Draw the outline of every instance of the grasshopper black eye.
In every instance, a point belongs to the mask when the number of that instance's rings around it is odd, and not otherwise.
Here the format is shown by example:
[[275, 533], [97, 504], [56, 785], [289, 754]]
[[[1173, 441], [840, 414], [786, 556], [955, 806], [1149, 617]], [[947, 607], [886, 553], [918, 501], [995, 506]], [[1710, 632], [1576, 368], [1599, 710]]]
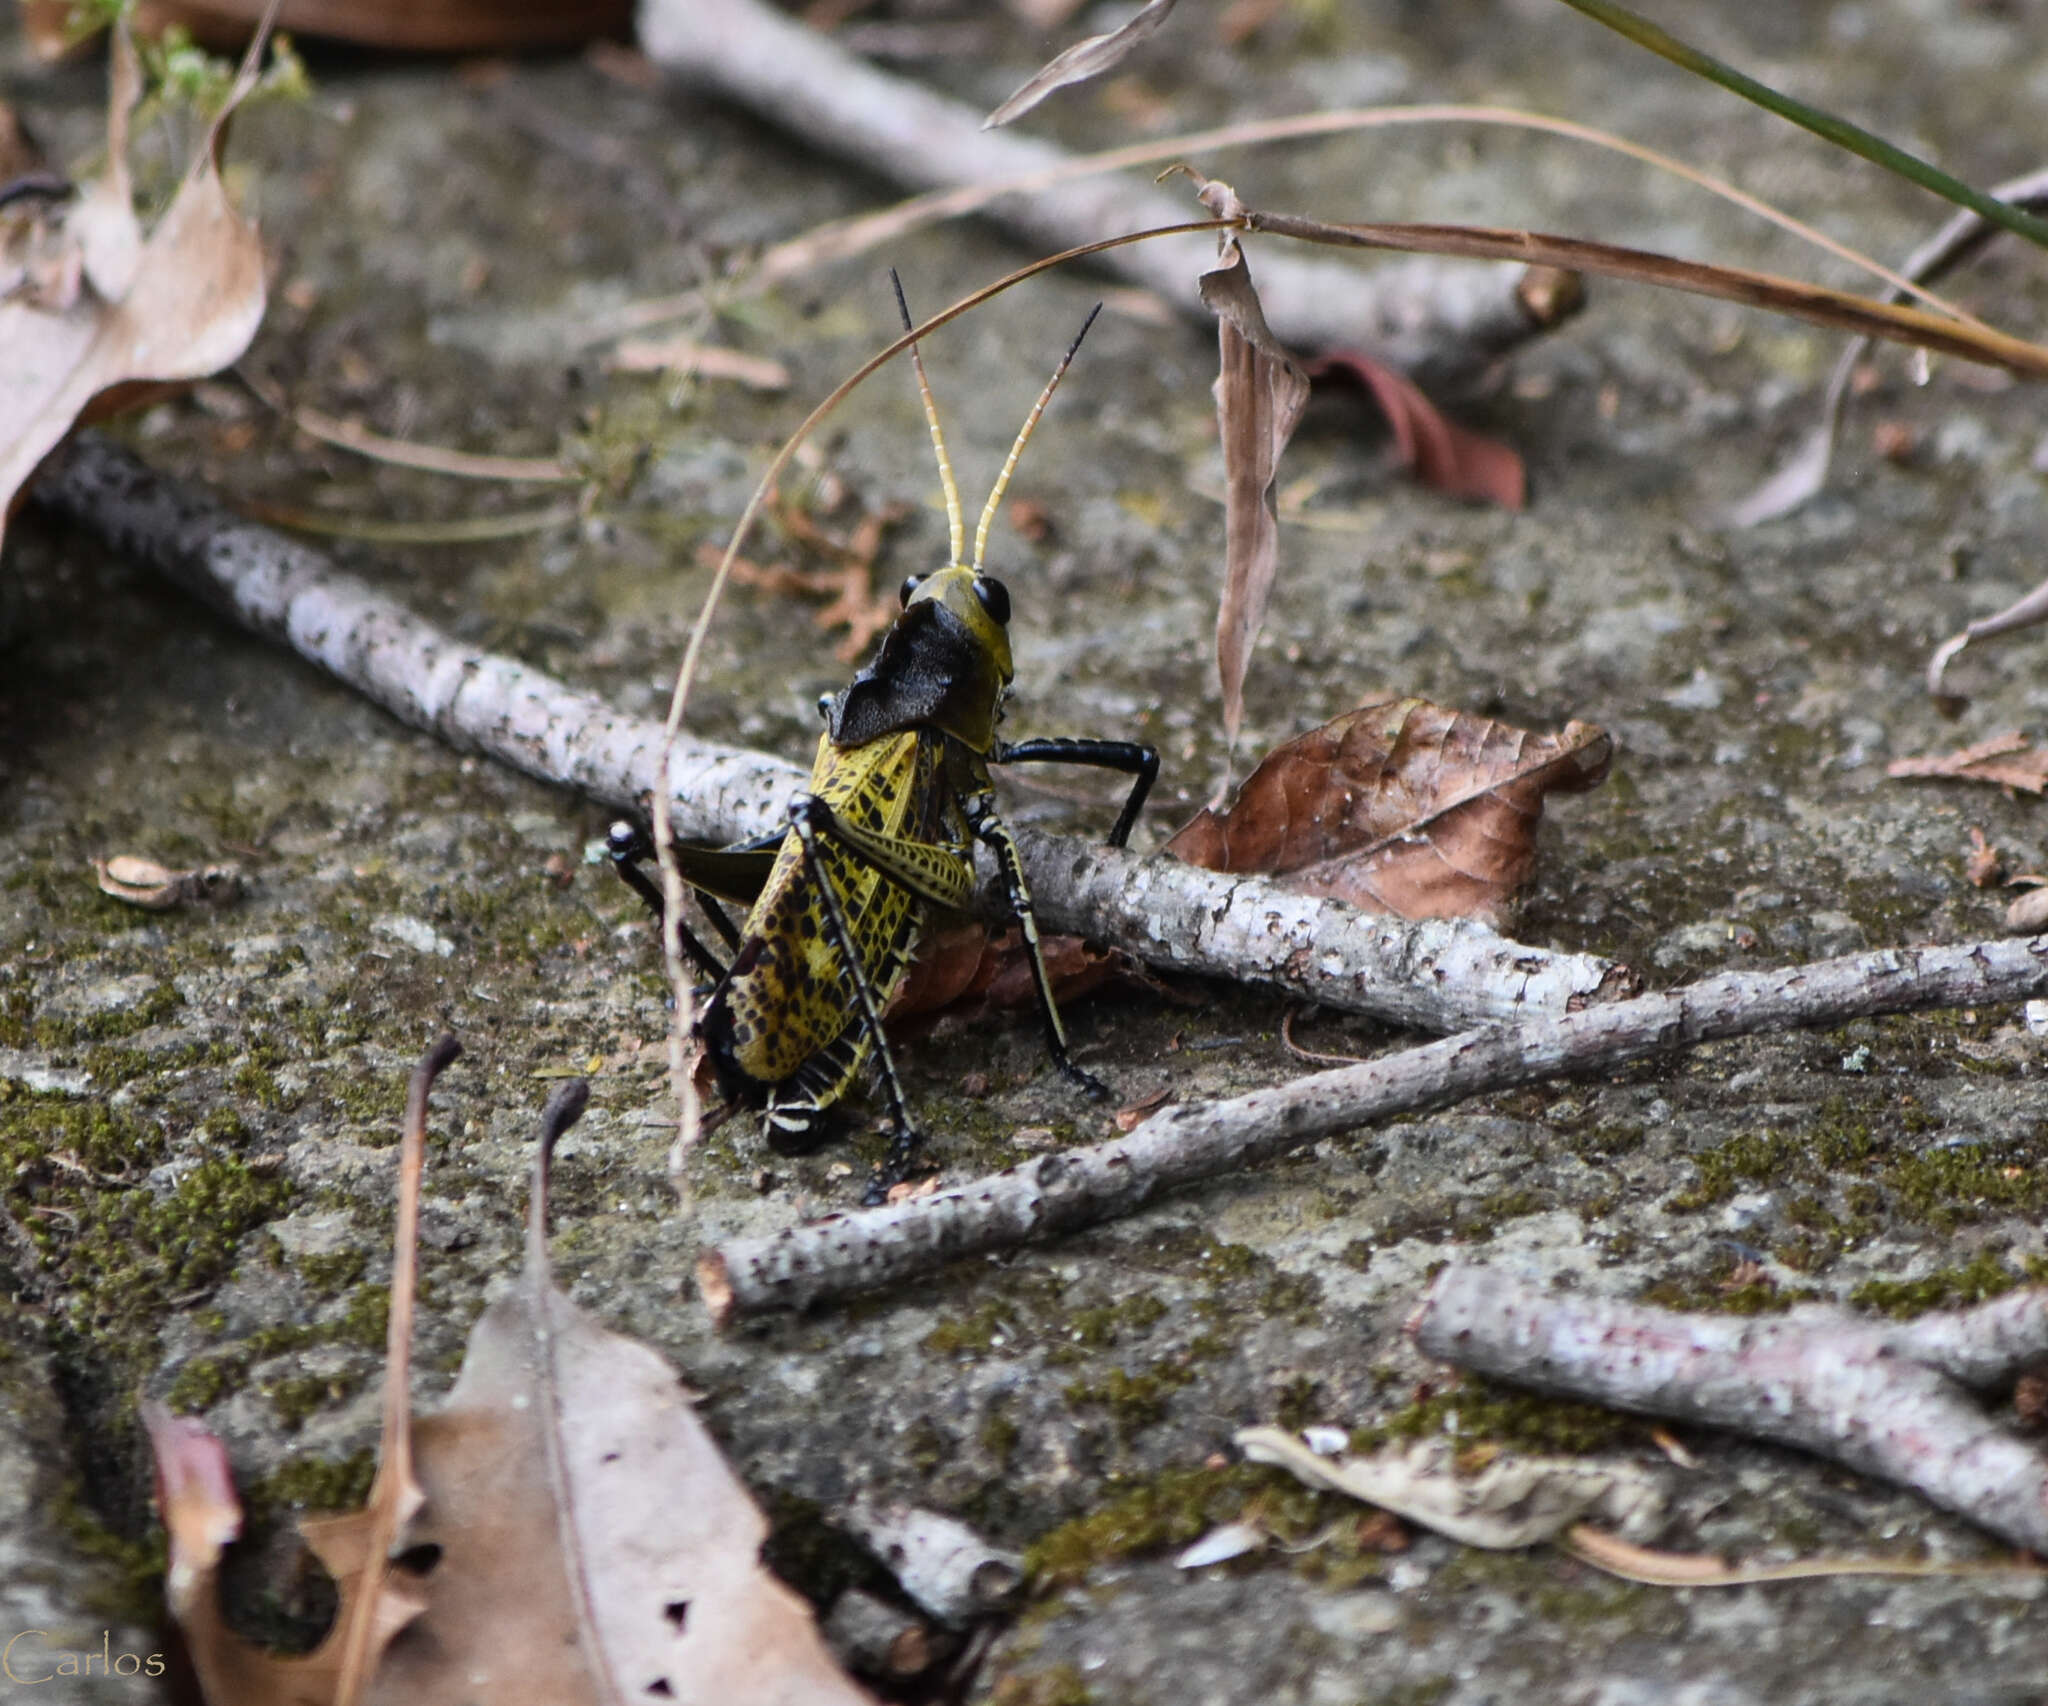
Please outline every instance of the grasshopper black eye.
[[915, 591], [926, 577], [922, 574], [913, 574], [906, 577], [901, 585], [899, 595], [901, 604], [907, 607]]
[[974, 594], [992, 619], [999, 624], [1007, 624], [1011, 613], [1010, 597], [1006, 587], [1001, 581], [985, 576], [977, 576], [973, 583]]

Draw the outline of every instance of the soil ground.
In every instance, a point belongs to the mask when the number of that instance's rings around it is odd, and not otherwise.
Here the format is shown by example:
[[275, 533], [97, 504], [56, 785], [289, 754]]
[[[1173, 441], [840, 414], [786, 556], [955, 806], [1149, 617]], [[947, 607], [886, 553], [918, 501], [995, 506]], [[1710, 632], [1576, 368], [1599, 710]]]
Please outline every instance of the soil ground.
[[[556, 1262], [577, 1299], [673, 1356], [778, 1528], [776, 1562], [821, 1597], [857, 1568], [829, 1519], [863, 1491], [951, 1510], [1034, 1559], [1036, 1593], [985, 1669], [977, 1697], [1022, 1703], [1985, 1702], [2041, 1699], [2048, 1637], [2033, 1580], [1845, 1580], [1679, 1593], [1620, 1585], [1558, 1555], [1363, 1546], [1346, 1513], [1227, 1460], [1233, 1431], [1271, 1420], [1663, 1459], [1642, 1423], [1450, 1383], [1397, 1330], [1435, 1265], [1494, 1260], [1597, 1292], [1718, 1308], [1810, 1295], [1902, 1311], [1985, 1294], [2042, 1257], [2048, 1169], [2039, 1044], [2010, 1011], [1937, 1014], [1734, 1045], [1367, 1130], [1092, 1233], [860, 1302], [712, 1336], [689, 1280], [700, 1247], [847, 1202], [881, 1135], [791, 1162], [730, 1123], [692, 1164], [687, 1215], [667, 1182], [662, 990], [638, 906], [590, 856], [602, 812], [442, 747], [33, 513], [9, 542], [0, 697], [0, 1202], [22, 1234], [0, 1257], [14, 1306], [0, 1368], [0, 1618], [147, 1652], [148, 1479], [136, 1393], [202, 1414], [227, 1439], [264, 1531], [362, 1491], [374, 1438], [397, 1119], [409, 1063], [445, 1027], [469, 1050], [435, 1099], [418, 1397], [446, 1389], [471, 1320], [516, 1263], [528, 1139], [551, 1077], [590, 1071], [594, 1103], [558, 1168]], [[2048, 868], [2039, 804], [1980, 788], [1887, 781], [1885, 761], [2040, 723], [2039, 640], [2024, 635], [1972, 663], [1966, 719], [1942, 722], [1919, 685], [1929, 647], [2038, 580], [2044, 428], [2037, 394], [1961, 366], [1878, 357], [1827, 496], [1751, 533], [1711, 522], [1806, 431], [1836, 339], [1718, 305], [1596, 284], [1588, 310], [1463, 409], [1529, 458], [1533, 502], [1522, 515], [1459, 506], [1404, 482], [1361, 411], [1319, 403], [1282, 476], [1304, 504], [1249, 680], [1247, 754], [1390, 688], [1548, 728], [1582, 716], [1619, 739], [1609, 784], [1553, 807], [1523, 939], [1620, 956], [1662, 986], [1709, 969], [1996, 933], [2005, 899], [1966, 880], [1973, 827], [2019, 872]], [[791, 368], [784, 396], [608, 373], [577, 327], [890, 192], [705, 96], [624, 88], [578, 58], [468, 67], [319, 53], [311, 104], [249, 114], [231, 151], [277, 261], [274, 306], [251, 361], [306, 402], [396, 435], [487, 452], [575, 452], [635, 479], [570, 528], [432, 550], [335, 542], [334, 555], [444, 625], [647, 711], [660, 701], [724, 533], [779, 435], [893, 330], [886, 263], [927, 310], [1029, 258], [980, 225], [952, 224], [732, 310], [716, 336]], [[1166, 777], [1139, 839], [1158, 843], [1227, 773], [1210, 657], [1220, 538], [1209, 333], [1112, 312], [1098, 325], [1018, 479], [1050, 531], [998, 547], [1017, 608], [1017, 730], [1142, 737], [1163, 749]], [[1218, 5], [1192, 0], [1124, 78], [1053, 101], [1033, 123], [1075, 146], [1357, 100], [1484, 99], [1575, 115], [1683, 155], [1882, 257], [1902, 254], [1942, 210], [1539, 1], [1287, 9], [1241, 56], [1217, 48]], [[1659, 15], [1699, 43], [1989, 184], [2028, 168], [2047, 98], [2032, 6], [1917, 0], [1715, 8], [1688, 0]], [[1201, 162], [1258, 203], [1321, 215], [1515, 223], [1857, 283], [1721, 203], [1610, 157], [1502, 131], [1431, 130]], [[1993, 1544], [1918, 1500], [1774, 1448], [1689, 1434], [1663, 1543], [1757, 1559], [1843, 1553], [1986, 1559]], [[379, 520], [511, 513], [535, 497], [382, 468], [298, 438], [226, 385], [146, 413], [130, 431], [152, 462], [246, 500]], [[1272, 997], [1220, 985], [1090, 1002], [1070, 1015], [1083, 1058], [1127, 1099], [1225, 1094], [1295, 1074]], [[1049, 1075], [1029, 1016], [945, 1026], [904, 1055], [951, 1179], [1110, 1127]], [[933, 379], [972, 502], [1098, 285], [1077, 271], [1017, 291], [932, 342]], [[802, 757], [847, 666], [787, 595], [737, 588], [719, 621], [694, 721], [704, 734]], [[819, 464], [863, 507], [908, 504], [875, 575], [885, 589], [944, 548], [927, 444], [907, 374], [889, 372], [840, 411]], [[241, 862], [250, 890], [234, 908], [151, 917], [96, 893], [91, 857]], [[100, 74], [42, 70], [0, 33], [0, 91], [67, 161], [92, 150]], [[1049, 47], [991, 11], [981, 48], [915, 70], [987, 107]], [[1956, 288], [1994, 321], [2028, 331], [2048, 320], [2038, 259], [2004, 249]], [[1172, 1548], [1249, 1507], [1295, 1548], [1187, 1574]], [[240, 1616], [283, 1628], [318, 1602], [272, 1543], [239, 1578]], [[1099, 831], [1114, 807], [1086, 783], [1009, 794], [1015, 819]], [[1386, 1046], [1375, 1026], [1318, 1016], [1296, 1027], [1319, 1050]]]

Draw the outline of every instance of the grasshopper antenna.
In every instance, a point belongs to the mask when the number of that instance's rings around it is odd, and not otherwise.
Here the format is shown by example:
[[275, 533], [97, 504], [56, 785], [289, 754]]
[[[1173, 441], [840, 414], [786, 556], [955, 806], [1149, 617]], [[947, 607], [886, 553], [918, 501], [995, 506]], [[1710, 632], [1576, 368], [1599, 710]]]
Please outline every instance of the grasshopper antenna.
[[[964, 539], [964, 522], [957, 484], [944, 441], [936, 408], [918, 345], [914, 342], [909, 349], [941, 477], [949, 525], [950, 562], [961, 562]], [[896, 269], [891, 267], [890, 274], [905, 332], [913, 331], [914, 325]]]
[[979, 520], [976, 532], [973, 565], [978, 574], [982, 566], [987, 540], [1001, 500], [1024, 448], [1057, 387], [1102, 308], [1099, 302], [1092, 309], [1028, 415], [997, 478]]

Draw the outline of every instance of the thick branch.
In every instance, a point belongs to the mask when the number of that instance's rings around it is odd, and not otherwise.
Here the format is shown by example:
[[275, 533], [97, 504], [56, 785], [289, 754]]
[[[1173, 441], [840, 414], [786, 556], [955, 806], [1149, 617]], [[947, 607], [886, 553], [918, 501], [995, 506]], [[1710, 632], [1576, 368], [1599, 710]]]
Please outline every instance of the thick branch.
[[[983, 131], [981, 112], [869, 65], [828, 38], [755, 0], [645, 0], [639, 15], [641, 41], [649, 55], [678, 75], [756, 112], [811, 144], [918, 191], [977, 184], [1055, 170], [1071, 158], [1057, 146], [1009, 130]], [[1431, 261], [1365, 273], [1323, 260], [1278, 252], [1259, 256], [1260, 292], [1269, 321], [1282, 340], [1310, 348], [1370, 344], [1392, 363], [1426, 378], [1448, 380], [1469, 374], [1552, 323], [1522, 299], [1520, 270]], [[1056, 250], [1188, 218], [1186, 201], [1121, 177], [1090, 177], [1003, 199], [990, 215], [1031, 244]], [[1202, 236], [1153, 241], [1104, 257], [1101, 263], [1209, 323], [1194, 289], [1197, 277], [1214, 264], [1214, 244]]]
[[1963, 1312], [1930, 1316], [1905, 1326], [1878, 1323], [1828, 1307], [1762, 1319], [1686, 1314], [1559, 1293], [1488, 1267], [1454, 1267], [1439, 1275], [1408, 1328], [1425, 1353], [1518, 1385], [1633, 1411], [1705, 1424], [1796, 1446], [1918, 1492], [2027, 1550], [2048, 1552], [2048, 1457], [1997, 1426], [1949, 1375], [1965, 1367], [1981, 1386], [2007, 1380], [2048, 1357], [2048, 1292], [2033, 1288]]
[[[416, 728], [615, 806], [635, 801], [657, 770], [662, 728], [514, 660], [464, 645], [309, 548], [234, 516], [210, 497], [159, 477], [124, 449], [88, 432], [52, 460], [33, 488], [36, 500], [159, 570], [184, 589], [259, 633], [284, 643]], [[1371, 919], [1338, 902], [1301, 897], [1260, 878], [1232, 877], [1061, 838], [1023, 833], [1027, 877], [1046, 927], [1091, 936], [1173, 970], [1270, 981], [1309, 1000], [1439, 1032], [1531, 1011], [1552, 1011], [1626, 992], [1630, 975], [1607, 960], [1528, 949], [1473, 923]], [[680, 834], [719, 842], [785, 825], [787, 801], [805, 773], [781, 758], [683, 739], [668, 769]], [[991, 868], [985, 890], [993, 917], [998, 891]]]
[[734, 1241], [707, 1253], [698, 1266], [699, 1287], [717, 1320], [884, 1285], [965, 1256], [1019, 1244], [1129, 1213], [1173, 1187], [1230, 1172], [1368, 1122], [1570, 1072], [1605, 1069], [1656, 1052], [1739, 1035], [1908, 1009], [2013, 1002], [2048, 991], [2048, 936], [1944, 948], [1881, 951], [1759, 973], [1726, 973], [1678, 990], [1445, 1038], [1434, 1043], [1225, 1101], [1163, 1110], [1121, 1140], [1054, 1154], [962, 1186], [880, 1209], [832, 1216], [772, 1236]]

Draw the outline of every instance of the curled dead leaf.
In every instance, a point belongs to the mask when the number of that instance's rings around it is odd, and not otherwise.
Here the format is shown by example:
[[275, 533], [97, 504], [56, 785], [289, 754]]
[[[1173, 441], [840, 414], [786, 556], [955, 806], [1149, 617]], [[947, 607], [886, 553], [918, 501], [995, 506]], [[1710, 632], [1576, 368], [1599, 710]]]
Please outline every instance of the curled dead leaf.
[[[1254, 642], [1262, 625], [1278, 562], [1278, 513], [1274, 490], [1280, 457], [1299, 423], [1310, 393], [1309, 377], [1271, 331], [1251, 280], [1247, 257], [1233, 232], [1219, 235], [1219, 264], [1198, 281], [1202, 301], [1218, 316], [1219, 372], [1214, 388], [1224, 469], [1225, 505], [1225, 568], [1217, 625], [1217, 653], [1225, 735], [1234, 742], [1242, 720], [1244, 683]], [[1198, 196], [1220, 219], [1240, 216], [1243, 206], [1227, 184], [1203, 180]]]
[[220, 904], [235, 899], [241, 892], [241, 873], [234, 865], [217, 865], [176, 871], [143, 857], [120, 854], [110, 859], [93, 859], [99, 890], [113, 898], [145, 910], [170, 911], [191, 903]]
[[1279, 875], [1295, 887], [1401, 917], [1501, 917], [1534, 868], [1536, 831], [1547, 793], [1590, 789], [1604, 779], [1611, 760], [1612, 739], [1594, 725], [1574, 721], [1556, 735], [1537, 734], [1415, 698], [1388, 698], [1368, 703], [1275, 749], [1246, 780], [1227, 811], [1203, 810], [1168, 843], [1166, 851], [1203, 868]]

